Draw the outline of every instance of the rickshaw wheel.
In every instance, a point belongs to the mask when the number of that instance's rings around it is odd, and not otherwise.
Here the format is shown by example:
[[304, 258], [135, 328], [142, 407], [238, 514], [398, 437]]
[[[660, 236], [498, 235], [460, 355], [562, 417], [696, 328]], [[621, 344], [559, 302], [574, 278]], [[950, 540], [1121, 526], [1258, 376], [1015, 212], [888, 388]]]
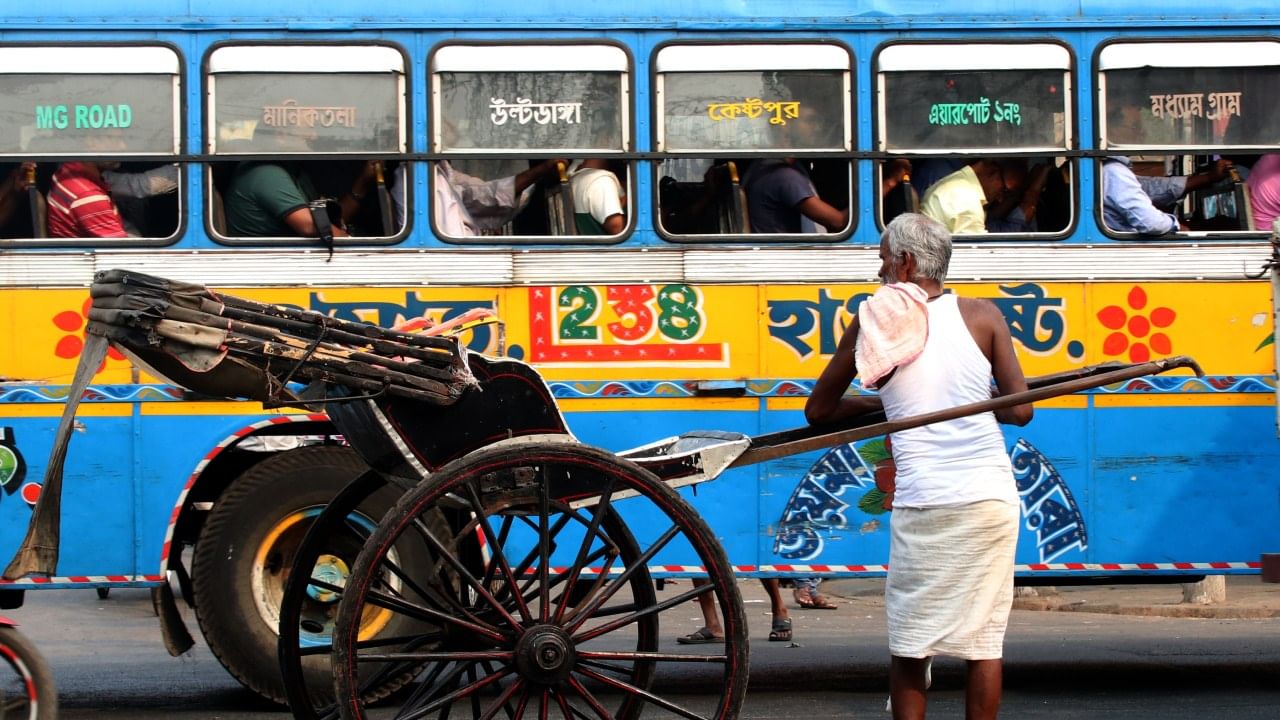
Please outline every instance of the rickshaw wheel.
[[[676, 492], [635, 464], [598, 449], [567, 442], [514, 444], [478, 451], [446, 466], [404, 496], [384, 518], [358, 557], [339, 606], [333, 651], [334, 688], [341, 717], [352, 720], [367, 718], [368, 688], [388, 673], [414, 672], [414, 678], [395, 699], [403, 717], [494, 717], [635, 718], [651, 707], [666, 715], [694, 718], [736, 718], [745, 693], [747, 676], [747, 633], [741, 601], [730, 565], [710, 529]], [[705, 593], [712, 593], [725, 631], [725, 644], [685, 646], [663, 641], [658, 631], [664, 613], [676, 628], [685, 626]], [[439, 626], [439, 634], [427, 639], [408, 635], [379, 642], [361, 641], [358, 619], [371, 605]], [[411, 541], [429, 547], [439, 558], [428, 575], [412, 576], [388, 557], [391, 548]], [[683, 583], [659, 601], [650, 574], [659, 558], [677, 573], [703, 568], [709, 583], [690, 587]], [[668, 697], [662, 680], [677, 676], [683, 680], [700, 675], [719, 692], [707, 701]], [[457, 534], [444, 538], [424, 521], [437, 511], [455, 519]], [[458, 543], [463, 536], [477, 537], [479, 543]], [[480, 554], [452, 550], [480, 547]]]

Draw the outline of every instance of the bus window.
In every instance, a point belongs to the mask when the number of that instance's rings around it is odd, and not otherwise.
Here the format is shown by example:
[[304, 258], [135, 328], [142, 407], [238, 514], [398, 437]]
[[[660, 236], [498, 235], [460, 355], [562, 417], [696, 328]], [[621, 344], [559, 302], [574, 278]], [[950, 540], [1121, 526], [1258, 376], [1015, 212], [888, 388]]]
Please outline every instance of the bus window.
[[659, 228], [667, 238], [687, 242], [750, 235], [752, 241], [812, 240], [814, 234], [842, 236], [849, 231], [852, 200], [852, 165], [846, 158], [822, 158], [820, 153], [842, 154], [852, 149], [850, 53], [838, 44], [665, 45], [655, 54], [655, 147], [666, 156], [655, 168]]
[[[67, 46], [0, 47], [0, 153], [20, 159], [0, 166], [0, 237], [5, 244], [86, 245], [163, 242], [175, 237], [179, 229], [181, 172], [177, 166], [162, 159], [180, 153], [181, 61], [173, 48], [158, 46]], [[125, 164], [114, 157], [133, 157]], [[136, 160], [153, 156], [157, 161]]]
[[432, 223], [438, 237], [455, 242], [493, 242], [484, 238], [502, 236], [503, 242], [544, 241], [553, 236], [560, 242], [593, 242], [621, 236], [633, 223], [630, 162], [608, 156], [631, 150], [629, 59], [624, 49], [613, 45], [453, 45], [440, 46], [430, 57], [432, 150], [450, 156], [432, 166]]
[[406, 199], [411, 167], [369, 158], [406, 152], [405, 55], [397, 48], [380, 45], [221, 45], [207, 56], [207, 153], [228, 158], [208, 167], [209, 224], [215, 238], [228, 244], [271, 244], [352, 243], [352, 238], [389, 240], [401, 234], [409, 212]]
[[877, 149], [895, 156], [878, 164], [882, 225], [901, 212], [919, 211], [937, 219], [958, 235], [1040, 236], [1064, 232], [1072, 222], [1071, 162], [1057, 153], [1072, 149], [1073, 135], [1071, 55], [1067, 48], [1054, 43], [898, 43], [881, 48], [877, 56]]
[[1280, 41], [1206, 41], [1202, 42], [1136, 42], [1107, 44], [1097, 54], [1099, 147], [1112, 154], [1100, 162], [1100, 187], [1103, 228], [1122, 237], [1160, 236], [1181, 231], [1228, 232], [1267, 232], [1280, 208], [1252, 202], [1250, 188], [1276, 174], [1275, 152], [1280, 139]]

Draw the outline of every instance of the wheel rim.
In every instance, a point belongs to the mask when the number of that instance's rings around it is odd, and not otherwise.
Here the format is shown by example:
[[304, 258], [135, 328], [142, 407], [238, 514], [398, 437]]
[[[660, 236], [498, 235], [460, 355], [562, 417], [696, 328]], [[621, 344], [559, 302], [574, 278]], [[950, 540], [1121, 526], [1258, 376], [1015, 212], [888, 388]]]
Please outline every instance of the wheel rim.
[[[281, 619], [281, 609], [287, 581], [307, 532], [324, 507], [315, 506], [298, 510], [277, 521], [264, 536], [255, 553], [250, 580], [256, 610], [265, 623], [278, 633]], [[323, 553], [313, 568], [311, 577], [323, 581], [325, 586], [308, 585], [299, 613], [300, 632], [299, 641], [303, 647], [326, 647], [330, 645], [340, 592], [321, 588], [329, 586], [344, 587], [349, 577], [349, 566], [360, 547], [352, 543], [347, 550], [345, 559], [334, 552]], [[365, 641], [385, 629], [393, 616], [388, 611], [371, 608], [360, 621], [360, 638]], [[366, 516], [353, 512], [347, 516], [347, 521], [367, 534], [371, 533], [376, 524]]]
[[[634, 718], [648, 705], [690, 718], [735, 716], [745, 690], [746, 634], [737, 589], [722, 551], [691, 508], [647, 472], [607, 454], [575, 446], [554, 445], [527, 449], [483, 451], [441, 471], [409, 494], [380, 525], [358, 559], [340, 605], [333, 659], [338, 705], [344, 718], [364, 718], [365, 685], [388, 669], [418, 662], [419, 670], [400, 712], [409, 717], [520, 717], [526, 710], [539, 716]], [[659, 649], [658, 616], [684, 605], [667, 617], [682, 624], [699, 596], [712, 591], [719, 601], [727, 639], [722, 652], [684, 646]], [[408, 639], [396, 646], [360, 642], [354, 622], [367, 604], [439, 622], [442, 631], [438, 643], [415, 645]], [[711, 581], [658, 603], [648, 566], [679, 535], [707, 566]], [[696, 664], [720, 675], [723, 691], [708, 710], [686, 708], [652, 690], [655, 668], [691, 668]], [[386, 578], [402, 575], [383, 549], [412, 536], [440, 555], [431, 577], [402, 578], [403, 594], [390, 593]], [[612, 503], [630, 493], [666, 514], [667, 531], [649, 533], [638, 545]], [[416, 518], [425, 511], [446, 511], [465, 520], [452, 526], [452, 537], [437, 537]], [[461, 541], [474, 536], [489, 553], [478, 558]], [[467, 592], [446, 593], [446, 584]]]
[[22, 659], [7, 645], [0, 643], [0, 684], [0, 718], [7, 720], [33, 720], [37, 717], [39, 708], [37, 689], [32, 671]]

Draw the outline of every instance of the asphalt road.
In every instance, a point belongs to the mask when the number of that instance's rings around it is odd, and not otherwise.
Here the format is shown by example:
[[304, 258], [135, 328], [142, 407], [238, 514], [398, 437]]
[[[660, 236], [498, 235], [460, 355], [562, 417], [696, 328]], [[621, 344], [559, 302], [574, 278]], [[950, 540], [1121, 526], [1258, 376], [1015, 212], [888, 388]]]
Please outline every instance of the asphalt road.
[[[1006, 644], [1006, 691], [1002, 716], [1014, 718], [1111, 718], [1271, 720], [1280, 717], [1280, 620], [1204, 620], [1014, 611]], [[289, 717], [252, 699], [222, 668], [202, 644], [182, 658], [169, 657], [162, 646], [147, 591], [118, 590], [102, 601], [91, 591], [29, 591], [25, 608], [5, 613], [16, 618], [52, 665], [59, 687], [63, 718], [221, 718], [241, 720]], [[881, 603], [873, 597], [842, 600], [839, 611], [794, 611], [795, 642], [767, 643], [768, 614], [757, 582], [742, 583], [752, 630], [751, 679], [743, 719], [885, 718], [887, 644]], [[943, 659], [936, 664], [930, 717], [962, 718], [963, 664]], [[712, 679], [696, 672], [660, 676], [663, 687], [695, 706]], [[698, 627], [692, 612], [688, 627], [663, 630], [672, 636]]]

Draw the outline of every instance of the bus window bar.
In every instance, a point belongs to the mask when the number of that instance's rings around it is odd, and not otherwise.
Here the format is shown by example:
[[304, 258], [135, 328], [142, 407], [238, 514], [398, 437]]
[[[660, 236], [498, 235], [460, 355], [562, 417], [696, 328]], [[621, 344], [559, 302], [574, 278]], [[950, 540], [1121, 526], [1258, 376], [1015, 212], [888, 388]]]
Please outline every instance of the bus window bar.
[[54, 154], [50, 155], [0, 154], [0, 162], [28, 162], [47, 163], [108, 161], [161, 163], [204, 164], [247, 162], [330, 161], [356, 158], [362, 159], [404, 162], [424, 162], [470, 160], [510, 160], [514, 158], [542, 158], [568, 154], [574, 159], [599, 158], [628, 161], [658, 161], [687, 158], [728, 157], [744, 159], [776, 158], [780, 156], [809, 159], [883, 160], [902, 158], [1042, 157], [1063, 158], [1104, 158], [1119, 155], [1202, 155], [1229, 152], [1252, 153], [1275, 152], [1275, 147], [1200, 146], [1148, 147], [1139, 148], [1076, 150], [1039, 150], [1009, 149], [878, 151], [780, 151], [733, 150], [662, 152], [643, 151], [617, 152], [566, 153], [552, 149], [531, 153], [518, 154], [495, 152], [457, 154], [433, 152], [413, 153], [327, 153], [218, 155], [202, 154], [161, 155], [117, 154]]

